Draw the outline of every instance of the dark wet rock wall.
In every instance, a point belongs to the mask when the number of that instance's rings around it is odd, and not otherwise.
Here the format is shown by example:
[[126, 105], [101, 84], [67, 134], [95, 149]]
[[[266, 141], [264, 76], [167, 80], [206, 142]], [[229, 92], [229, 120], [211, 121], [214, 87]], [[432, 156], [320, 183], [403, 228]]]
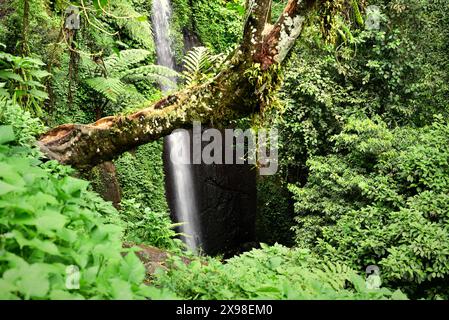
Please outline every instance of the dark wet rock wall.
[[[256, 197], [256, 177], [257, 171], [252, 165], [246, 164], [242, 165], [232, 164], [203, 164], [191, 165], [199, 212], [199, 222], [202, 235], [202, 250], [209, 255], [215, 255], [222, 254], [230, 256], [252, 247], [255, 239]], [[164, 147], [164, 166], [166, 178], [166, 193], [172, 219], [176, 222], [172, 192], [173, 177], [170, 168], [170, 156]], [[209, 143], [203, 142], [202, 147]], [[189, 149], [192, 153], [193, 148]]]

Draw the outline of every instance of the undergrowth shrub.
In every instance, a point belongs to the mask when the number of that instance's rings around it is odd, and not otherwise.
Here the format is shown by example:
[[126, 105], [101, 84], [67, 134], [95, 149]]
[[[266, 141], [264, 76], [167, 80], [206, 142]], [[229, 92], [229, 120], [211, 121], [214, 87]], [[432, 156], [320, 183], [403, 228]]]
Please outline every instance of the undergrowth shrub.
[[122, 155], [114, 162], [116, 166], [118, 179], [123, 193], [123, 198], [128, 199], [136, 199], [142, 206], [150, 209], [154, 212], [159, 212], [168, 213], [168, 205], [165, 196], [165, 187], [162, 155], [163, 149], [162, 141], [156, 141], [139, 147], [133, 152], [127, 152]]
[[294, 222], [294, 217], [293, 202], [287, 189], [278, 176], [259, 177], [257, 184], [257, 206], [256, 231], [257, 241], [269, 244], [279, 243], [288, 246], [294, 245], [294, 232], [290, 229]]
[[341, 134], [334, 137], [335, 149], [331, 155], [313, 157], [308, 161], [309, 175], [307, 184], [303, 187], [291, 185], [290, 190], [294, 193], [297, 224], [295, 228], [297, 245], [307, 247], [318, 253], [335, 261], [341, 261], [360, 271], [371, 265], [379, 265], [382, 275], [382, 280], [390, 286], [401, 288], [414, 297], [448, 297], [449, 261], [449, 124], [441, 117], [437, 117], [432, 125], [421, 128], [404, 127], [391, 130], [379, 119], [373, 120], [353, 117], [349, 119]]
[[[0, 299], [129, 299], [160, 298], [166, 295], [159, 290], [142, 284], [145, 278], [145, 268], [132, 249], [123, 249], [121, 239], [122, 233], [117, 212], [110, 203], [106, 203], [97, 195], [87, 190], [89, 183], [66, 175], [55, 163], [41, 167], [42, 163], [30, 153], [30, 148], [22, 145], [15, 140], [12, 125], [0, 126]], [[78, 279], [79, 288], [67, 286], [73, 271], [78, 268], [80, 272]]]
[[192, 2], [192, 11], [196, 29], [202, 43], [207, 46], [214, 49], [218, 52], [224, 52], [240, 40], [243, 26], [243, 19], [244, 11], [241, 6], [237, 4], [233, 5], [227, 1], [221, 0], [215, 1], [200, 0]]
[[402, 299], [407, 298], [399, 291], [393, 292], [385, 288], [369, 289], [365, 280], [344, 264], [325, 262], [314, 257], [308, 250], [300, 249], [291, 249], [278, 245], [270, 247], [263, 244], [262, 249], [254, 250], [228, 260], [225, 264], [211, 258], [206, 262], [195, 261], [187, 265], [178, 258], [173, 258], [172, 263], [168, 271], [160, 270], [157, 276], [156, 283], [176, 292], [181, 297], [187, 299], [390, 299]]
[[41, 121], [37, 118], [33, 117], [28, 111], [24, 111], [20, 106], [12, 101], [12, 100], [5, 97], [4, 98], [0, 97], [0, 124], [12, 126], [15, 134], [15, 143], [24, 146], [28, 146], [32, 144], [36, 141], [36, 136], [44, 132], [45, 128]]
[[177, 235], [173, 228], [177, 225], [171, 222], [170, 218], [166, 212], [154, 211], [147, 207], [144, 207], [134, 199], [122, 199], [120, 214], [122, 220], [125, 224], [124, 239], [125, 241], [139, 244], [147, 244], [161, 248], [172, 249], [174, 250], [182, 247], [182, 243], [179, 239], [175, 239], [176, 235]]

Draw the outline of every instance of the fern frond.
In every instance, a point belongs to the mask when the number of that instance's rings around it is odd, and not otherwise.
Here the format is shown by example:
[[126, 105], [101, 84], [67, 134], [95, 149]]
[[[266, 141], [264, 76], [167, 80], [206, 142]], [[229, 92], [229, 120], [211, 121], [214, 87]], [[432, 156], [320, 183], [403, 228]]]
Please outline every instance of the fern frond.
[[119, 79], [113, 78], [95, 77], [97, 78], [90, 78], [85, 80], [85, 83], [94, 90], [104, 96], [109, 100], [113, 102], [117, 102], [118, 97], [126, 93], [127, 91], [126, 85]]
[[151, 53], [150, 51], [142, 49], [132, 49], [120, 51], [118, 55], [113, 55], [105, 59], [105, 65], [108, 72], [111, 77], [117, 77], [120, 73], [145, 60]]
[[176, 88], [176, 83], [175, 79], [180, 75], [177, 72], [169, 68], [163, 66], [153, 65], [144, 66], [128, 70], [122, 73], [122, 80], [129, 82], [141, 82], [139, 81], [158, 83], [162, 85], [167, 87]]
[[196, 47], [191, 50], [184, 58], [183, 63], [184, 61], [184, 66], [187, 72], [193, 75], [197, 74], [201, 72], [207, 72], [212, 67], [210, 62], [212, 55], [207, 47]]
[[346, 281], [350, 279], [355, 273], [351, 268], [346, 265], [333, 262], [327, 261], [322, 264], [318, 270], [322, 271], [322, 276], [327, 278], [327, 282], [332, 285], [335, 290], [343, 288]]
[[[130, 100], [135, 98], [137, 103], [145, 99], [136, 89], [133, 85], [127, 85], [140, 82], [158, 83], [171, 88], [176, 88], [175, 78], [179, 76], [177, 72], [167, 67], [154, 65], [145, 65], [145, 59], [151, 54], [148, 50], [138, 49], [122, 50], [118, 55], [113, 55], [105, 59], [104, 61], [108, 77], [97, 77], [93, 76], [84, 81], [89, 87], [98, 92], [112, 102], [117, 102], [119, 96], [128, 97]], [[92, 62], [88, 62], [92, 65], [96, 67]], [[128, 90], [131, 88], [133, 92]]]
[[212, 77], [215, 69], [223, 62], [225, 55], [223, 54], [213, 55], [208, 48], [204, 47], [194, 47], [191, 51], [187, 53], [183, 60], [185, 71], [183, 72], [183, 76], [187, 83], [189, 85], [200, 82], [208, 78]]
[[127, 70], [122, 73], [122, 76], [125, 77], [133, 75], [151, 75], [153, 74], [163, 76], [169, 78], [174, 78], [179, 76], [179, 73], [167, 67], [158, 65], [147, 65], [143, 66]]
[[126, 81], [133, 83], [140, 82], [148, 82], [155, 83], [161, 85], [170, 89], [174, 89], [178, 86], [177, 85], [175, 81], [169, 78], [159, 75], [155, 74], [151, 74], [146, 76], [140, 75], [136, 75], [130, 76], [126, 78]]
[[132, 3], [125, 1], [116, 1], [113, 8], [113, 15], [123, 17], [129, 17], [116, 19], [116, 22], [120, 27], [125, 29], [130, 37], [134, 40], [140, 44], [145, 48], [153, 51], [155, 47], [154, 45], [153, 36], [151, 25], [148, 21], [145, 15], [138, 12], [133, 8]]

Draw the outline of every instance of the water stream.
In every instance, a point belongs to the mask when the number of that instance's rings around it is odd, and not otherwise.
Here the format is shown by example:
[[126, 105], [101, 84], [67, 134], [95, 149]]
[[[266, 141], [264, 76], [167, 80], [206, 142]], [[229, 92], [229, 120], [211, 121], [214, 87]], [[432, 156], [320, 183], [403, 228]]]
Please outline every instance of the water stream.
[[[190, 165], [184, 164], [186, 159], [178, 159], [179, 161], [171, 161], [167, 166], [172, 178], [173, 197], [172, 197], [174, 213], [178, 222], [184, 223], [181, 227], [182, 239], [192, 251], [196, 252], [200, 244], [200, 235], [198, 221], [198, 209], [194, 187], [192, 171]], [[174, 58], [171, 50], [169, 33], [170, 29], [171, 8], [169, 0], [153, 0], [152, 9], [152, 20], [158, 64], [174, 69]], [[190, 153], [186, 151], [190, 149], [190, 137], [188, 132], [184, 131], [179, 131], [166, 137], [164, 141], [168, 153], [180, 157], [190, 157]], [[165, 85], [161, 83], [161, 90], [166, 91], [170, 89]]]

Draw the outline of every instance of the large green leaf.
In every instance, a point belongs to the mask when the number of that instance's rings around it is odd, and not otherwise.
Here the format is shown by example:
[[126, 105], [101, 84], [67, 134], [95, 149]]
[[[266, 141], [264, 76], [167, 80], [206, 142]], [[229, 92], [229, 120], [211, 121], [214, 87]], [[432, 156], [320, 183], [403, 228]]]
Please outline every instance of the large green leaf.
[[50, 288], [50, 284], [48, 278], [48, 269], [38, 264], [33, 264], [21, 270], [21, 278], [16, 283], [16, 284], [20, 291], [24, 293], [26, 296], [31, 297], [44, 298]]
[[137, 256], [132, 252], [127, 254], [120, 267], [120, 273], [123, 278], [128, 281], [134, 283], [139, 284], [144, 280], [145, 274], [145, 269]]
[[38, 229], [44, 232], [63, 229], [68, 220], [69, 219], [55, 210], [47, 209], [47, 210], [39, 212], [36, 219], [35, 218], [35, 223]]
[[0, 126], [0, 144], [3, 144], [9, 142], [14, 141], [15, 137], [13, 129], [13, 127], [9, 125], [5, 126]]
[[29, 94], [36, 98], [40, 100], [45, 100], [49, 97], [47, 93], [41, 90], [39, 90], [34, 88], [29, 91]]
[[20, 82], [24, 81], [23, 80], [21, 76], [11, 71], [5, 70], [0, 70], [0, 79], [9, 80], [14, 80]]
[[113, 299], [118, 300], [132, 300], [133, 296], [130, 284], [127, 282], [123, 280], [119, 279], [112, 279], [109, 281], [111, 285], [111, 294]]
[[0, 181], [0, 195], [4, 195], [10, 192], [22, 191], [24, 189], [4, 182], [2, 181]]
[[0, 278], [0, 298], [1, 300], [5, 299], [5, 300], [9, 299], [11, 292], [13, 292], [17, 290], [17, 289], [16, 285], [5, 280]]
[[17, 230], [13, 230], [12, 233], [14, 235], [14, 239], [16, 240], [20, 247], [24, 247], [27, 246], [44, 252], [53, 255], [59, 255], [60, 253], [58, 248], [55, 244], [48, 240], [41, 240], [37, 238], [29, 239], [25, 238], [21, 232]]

